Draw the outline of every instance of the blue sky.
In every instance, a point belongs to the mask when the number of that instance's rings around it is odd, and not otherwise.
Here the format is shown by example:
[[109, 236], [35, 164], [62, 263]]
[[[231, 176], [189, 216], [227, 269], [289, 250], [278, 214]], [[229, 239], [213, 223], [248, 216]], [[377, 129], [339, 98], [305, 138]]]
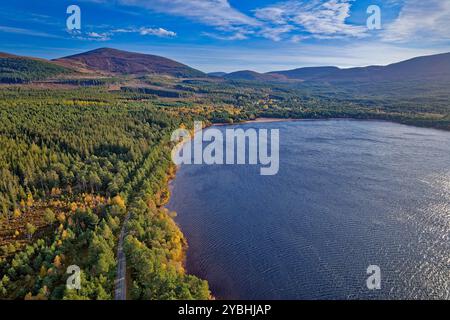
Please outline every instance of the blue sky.
[[[76, 1], [54, 0], [41, 1], [33, 0], [16, 0], [7, 2], [2, 0], [0, 15], [0, 51], [49, 58], [55, 58], [101, 47], [110, 47], [132, 51], [162, 55], [190, 65], [204, 71], [230, 71], [250, 69], [262, 72], [308, 66], [335, 65], [342, 67], [361, 66], [373, 64], [386, 64], [417, 56], [450, 51], [450, 0], [279, 0], [80, 0]], [[66, 27], [68, 5], [78, 5], [81, 10], [81, 31], [69, 32]], [[368, 30], [366, 23], [369, 16], [366, 11], [371, 4], [381, 8], [381, 30]]]

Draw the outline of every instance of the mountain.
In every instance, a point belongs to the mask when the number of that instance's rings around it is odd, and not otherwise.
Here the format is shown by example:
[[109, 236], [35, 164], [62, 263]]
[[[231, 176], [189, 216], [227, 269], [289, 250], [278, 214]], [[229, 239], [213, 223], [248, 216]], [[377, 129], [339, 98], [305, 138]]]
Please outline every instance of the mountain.
[[202, 72], [180, 63], [163, 57], [152, 55], [130, 52], [107, 48], [101, 48], [95, 50], [54, 60], [61, 65], [73, 65], [79, 68], [94, 70], [99, 72], [111, 74], [125, 74], [129, 75], [160, 74], [168, 75], [176, 77], [182, 77], [189, 78], [206, 76]]
[[450, 80], [450, 53], [444, 53], [435, 55], [418, 57], [397, 63], [392, 64], [385, 66], [372, 66], [359, 68], [341, 69], [322, 78], [323, 80], [334, 81], [346, 81], [350, 80], [367, 81], [393, 81], [416, 80], [423, 80], [427, 79], [440, 80]]
[[207, 76], [216, 77], [223, 77], [228, 74], [225, 72], [211, 72], [207, 74], [209, 75]]
[[272, 75], [281, 75], [289, 79], [302, 80], [311, 80], [329, 75], [340, 70], [339, 68], [335, 67], [303, 67], [305, 68], [300, 68], [292, 70], [282, 71], [277, 71], [266, 73]]
[[322, 67], [302, 68], [285, 71], [278, 71], [267, 73], [273, 75], [282, 75], [289, 79], [306, 81], [311, 80], [336, 82], [343, 81], [388, 81], [419, 80], [429, 79], [438, 80], [450, 80], [450, 53], [444, 53], [435, 55], [418, 57], [397, 63], [392, 64], [385, 66], [373, 66], [343, 69], [335, 67]]
[[248, 70], [244, 70], [246, 71], [239, 71], [227, 74], [224, 76], [222, 76], [226, 79], [231, 80], [237, 80], [258, 81], [269, 81], [286, 80], [286, 77], [282, 75], [278, 74], [264, 74]]
[[18, 56], [6, 53], [0, 53], [0, 83], [27, 83], [32, 81], [43, 80], [64, 74], [68, 74], [74, 71], [58, 65], [57, 65], [49, 61], [42, 59]]
[[23, 57], [22, 57], [15, 55], [7, 53], [1, 52], [0, 53], [0, 58], [25, 58]]

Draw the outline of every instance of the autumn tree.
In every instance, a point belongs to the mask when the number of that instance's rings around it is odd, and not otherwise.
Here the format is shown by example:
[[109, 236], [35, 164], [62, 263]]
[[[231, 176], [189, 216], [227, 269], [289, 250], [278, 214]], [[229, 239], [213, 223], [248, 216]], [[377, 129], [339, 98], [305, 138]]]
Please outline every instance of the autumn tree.
[[116, 195], [118, 196], [113, 197], [111, 201], [112, 206], [113, 205], [116, 205], [121, 208], [124, 209], [126, 208], [125, 201], [120, 195]]
[[44, 212], [44, 221], [48, 224], [53, 224], [56, 220], [56, 216], [54, 212], [49, 208], [47, 208]]
[[36, 227], [33, 224], [29, 223], [28, 224], [27, 222], [26, 227], [27, 234], [29, 238], [30, 240], [36, 231]]

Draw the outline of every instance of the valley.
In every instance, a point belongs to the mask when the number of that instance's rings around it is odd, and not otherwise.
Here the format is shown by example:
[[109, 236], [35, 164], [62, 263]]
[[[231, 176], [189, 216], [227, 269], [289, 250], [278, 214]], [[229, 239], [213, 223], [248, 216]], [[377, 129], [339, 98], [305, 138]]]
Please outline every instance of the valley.
[[[186, 239], [173, 219], [177, 215], [165, 208], [170, 196], [168, 184], [177, 170], [170, 159], [172, 131], [181, 127], [192, 129], [195, 121], [232, 124], [259, 118], [296, 119], [318, 119], [343, 118], [387, 120], [410, 125], [450, 130], [449, 54], [420, 58], [400, 65], [354, 70], [343, 70], [329, 67], [263, 74], [244, 72], [211, 76], [178, 62], [161, 57], [103, 48], [51, 61], [0, 53], [0, 275], [0, 297], [7, 299], [113, 299], [118, 260], [116, 254], [120, 232], [125, 222], [128, 230], [123, 243], [127, 262], [127, 295], [132, 299], [212, 299], [212, 294], [206, 281], [187, 273], [184, 267], [188, 245]], [[81, 268], [82, 290], [75, 291], [66, 289], [66, 268], [74, 264]], [[392, 77], [392, 70], [402, 78]], [[427, 63], [443, 67], [430, 68]]]

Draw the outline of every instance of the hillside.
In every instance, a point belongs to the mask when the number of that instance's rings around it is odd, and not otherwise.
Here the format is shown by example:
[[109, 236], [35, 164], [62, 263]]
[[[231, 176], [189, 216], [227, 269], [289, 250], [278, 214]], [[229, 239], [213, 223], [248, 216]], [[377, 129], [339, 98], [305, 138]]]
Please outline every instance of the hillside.
[[279, 75], [284, 76], [289, 79], [306, 81], [310, 80], [339, 82], [340, 81], [405, 81], [431, 79], [437, 81], [450, 80], [450, 53], [444, 53], [435, 55], [419, 57], [396, 63], [385, 66], [373, 66], [343, 69], [335, 67], [318, 67], [302, 68], [291, 70], [270, 72], [269, 75]]
[[258, 81], [268, 81], [285, 80], [286, 78], [285, 76], [277, 74], [264, 74], [248, 70], [244, 70], [246, 71], [239, 71], [227, 74], [223, 76], [225, 79], [232, 80], [237, 80]]
[[227, 73], [225, 72], [212, 72], [208, 73], [208, 76], [217, 77], [223, 77], [227, 75]]
[[444, 53], [446, 54], [441, 54], [429, 56], [418, 57], [397, 63], [391, 64], [387, 66], [372, 66], [360, 68], [342, 69], [328, 75], [322, 79], [326, 80], [336, 81], [343, 80], [384, 81], [416, 80], [432, 79], [436, 81], [446, 80], [450, 80], [450, 53]]
[[300, 68], [292, 70], [282, 71], [276, 71], [268, 73], [268, 75], [281, 75], [289, 79], [302, 80], [306, 81], [307, 80], [311, 80], [327, 76], [336, 72], [340, 70], [339, 68], [335, 67], [307, 67], [303, 68]]
[[162, 74], [177, 77], [191, 78], [196, 77], [202, 77], [206, 75], [202, 72], [180, 63], [163, 57], [152, 55], [130, 52], [107, 48], [101, 48], [95, 50], [54, 60], [56, 62], [63, 65], [75, 65], [79, 68], [84, 68], [106, 73], [115, 74], [135, 75], [148, 74]]
[[16, 56], [5, 53], [0, 53], [0, 83], [27, 83], [32, 81], [41, 80], [72, 72], [70, 69], [57, 65], [45, 60]]

